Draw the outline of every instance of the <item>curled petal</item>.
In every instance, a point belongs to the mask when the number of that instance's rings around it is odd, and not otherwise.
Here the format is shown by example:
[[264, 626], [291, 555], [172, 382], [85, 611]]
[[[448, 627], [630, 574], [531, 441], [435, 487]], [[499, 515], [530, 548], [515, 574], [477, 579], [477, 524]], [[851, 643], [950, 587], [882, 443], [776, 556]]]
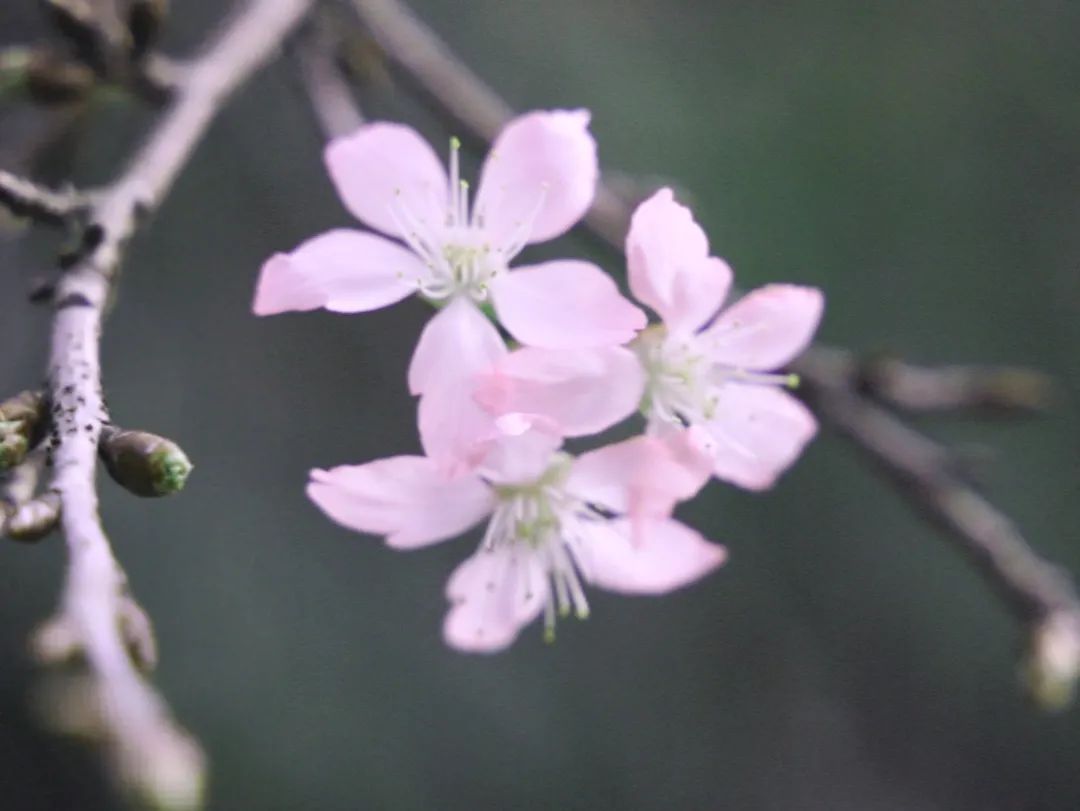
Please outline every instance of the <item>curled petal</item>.
[[687, 585], [714, 570], [727, 559], [725, 547], [708, 541], [692, 528], [672, 519], [650, 521], [639, 531], [632, 531], [631, 522], [623, 519], [604, 522], [597, 522], [584, 532], [581, 540], [573, 546], [574, 555], [585, 577], [594, 585], [617, 592], [632, 594], [662, 594]]
[[441, 162], [426, 140], [413, 129], [399, 124], [380, 122], [361, 126], [353, 133], [332, 140], [325, 149], [324, 160], [331, 178], [344, 204], [354, 216], [371, 227], [390, 235], [402, 237], [400, 211], [404, 209], [416, 220], [433, 226], [443, 223], [447, 208], [449, 182]]
[[510, 485], [523, 484], [535, 481], [551, 466], [554, 454], [562, 444], [562, 435], [542, 423], [512, 435], [503, 435], [491, 443], [482, 463], [476, 472], [487, 480], [500, 485]]
[[321, 307], [334, 312], [352, 313], [374, 310], [399, 301], [416, 290], [413, 282], [424, 269], [419, 259], [406, 249], [377, 235], [339, 228], [304, 242], [290, 254], [276, 253], [261, 268], [252, 309], [256, 315], [270, 315], [290, 311], [307, 311]]
[[447, 644], [461, 651], [491, 653], [504, 649], [512, 643], [521, 629], [535, 619], [543, 608], [547, 590], [545, 570], [536, 554], [525, 545], [514, 545], [482, 548], [457, 567], [448, 583], [446, 593], [452, 605], [444, 621], [443, 632]]
[[581, 218], [592, 203], [598, 177], [596, 143], [588, 129], [589, 113], [583, 110], [528, 113], [511, 121], [496, 139], [483, 167], [476, 202], [476, 212], [483, 217], [483, 225], [497, 244], [503, 246], [546, 241], [562, 234]]
[[580, 349], [619, 345], [630, 341], [646, 324], [645, 314], [622, 296], [610, 276], [591, 263], [574, 260], [559, 260], [517, 269], [496, 279], [491, 286], [493, 300], [500, 322], [517, 340], [526, 345], [551, 349]]
[[476, 393], [477, 400], [494, 415], [505, 418], [510, 415], [520, 417], [527, 426], [537, 420], [555, 426], [564, 436], [573, 437], [597, 433], [619, 422], [633, 413], [641, 401], [645, 384], [645, 374], [635, 354], [621, 346], [584, 350], [552, 350], [525, 348], [511, 353], [500, 361], [492, 372], [480, 376]]
[[445, 477], [457, 477], [474, 470], [482, 463], [501, 434], [490, 415], [476, 403], [468, 380], [462, 380], [461, 385], [432, 388], [421, 396], [418, 407], [418, 427], [422, 449]]
[[700, 455], [692, 449], [687, 438], [680, 435], [669, 438], [639, 436], [586, 453], [575, 460], [565, 486], [567, 491], [588, 502], [596, 504], [614, 512], [629, 514], [635, 519], [668, 517], [677, 502], [692, 498], [708, 480], [709, 470], [702, 463]]
[[493, 509], [493, 496], [489, 488], [477, 477], [462, 477], [448, 482], [429, 459], [413, 456], [398, 456], [355, 466], [341, 466], [328, 470], [313, 469], [306, 493], [330, 518], [350, 529], [385, 536], [388, 546], [399, 548], [414, 548], [457, 536], [476, 524]]
[[457, 297], [435, 315], [425, 326], [411, 360], [408, 372], [408, 383], [411, 394], [417, 395], [436, 387], [454, 386], [478, 373], [490, 370], [507, 352], [505, 345], [496, 328], [472, 302], [464, 297]]
[[733, 272], [723, 260], [708, 256], [708, 243], [704, 232], [694, 220], [689, 209], [675, 202], [672, 190], [664, 188], [660, 190], [635, 210], [626, 242], [629, 283], [634, 296], [659, 314], [669, 329], [693, 331], [705, 324], [719, 309], [731, 286]]
[[751, 292], [722, 313], [716, 321], [702, 334], [710, 347], [710, 355], [714, 361], [733, 367], [755, 370], [771, 370], [786, 364], [800, 354], [810, 342], [821, 318], [824, 302], [822, 292], [814, 288], [779, 284], [765, 286]]
[[710, 438], [708, 451], [713, 460], [715, 476], [750, 490], [761, 490], [772, 486], [779, 475], [793, 463], [816, 432], [816, 419], [802, 403], [786, 392], [775, 387], [729, 383], [720, 390], [716, 418], [703, 426]]

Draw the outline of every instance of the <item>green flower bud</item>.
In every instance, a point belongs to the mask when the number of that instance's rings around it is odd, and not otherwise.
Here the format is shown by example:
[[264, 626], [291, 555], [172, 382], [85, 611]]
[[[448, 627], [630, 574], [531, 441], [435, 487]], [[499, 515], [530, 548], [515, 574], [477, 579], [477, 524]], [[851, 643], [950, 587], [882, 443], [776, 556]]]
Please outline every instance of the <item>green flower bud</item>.
[[22, 462], [28, 450], [28, 442], [26, 437], [19, 432], [16, 423], [4, 422], [0, 424], [0, 471], [4, 471], [16, 466]]
[[10, 539], [25, 542], [33, 542], [44, 538], [58, 525], [61, 512], [61, 499], [57, 492], [47, 492], [15, 508], [4, 525], [4, 534]]
[[172, 494], [182, 489], [192, 468], [192, 464], [179, 446], [172, 441], [148, 432], [123, 430], [107, 425], [102, 433], [99, 448], [99, 453], [111, 477], [118, 483], [134, 494], [145, 497], [158, 497]]
[[21, 463], [30, 447], [38, 425], [41, 421], [43, 398], [41, 392], [25, 391], [0, 403], [0, 472], [7, 470]]

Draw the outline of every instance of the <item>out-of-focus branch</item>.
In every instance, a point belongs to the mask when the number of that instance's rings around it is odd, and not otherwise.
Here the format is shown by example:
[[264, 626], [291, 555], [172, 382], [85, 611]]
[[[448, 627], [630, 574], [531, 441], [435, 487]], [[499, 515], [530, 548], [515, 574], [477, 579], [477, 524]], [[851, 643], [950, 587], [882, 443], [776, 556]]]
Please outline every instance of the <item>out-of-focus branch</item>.
[[[856, 369], [841, 352], [821, 350], [805, 356], [798, 365], [805, 381], [801, 393], [825, 423], [855, 444], [926, 518], [941, 527], [1005, 599], [1015, 616], [1030, 628], [1024, 674], [1033, 697], [1044, 707], [1057, 708], [1069, 702], [1080, 665], [1080, 601], [1068, 573], [1040, 558], [1012, 521], [966, 479], [954, 453], [906, 424], [902, 420], [861, 393]], [[947, 370], [941, 386], [948, 388], [953, 370]], [[932, 375], [931, 370], [922, 369], [919, 375]], [[1008, 396], [1003, 405], [1012, 404]]]
[[[962, 479], [955, 454], [911, 428], [877, 404], [874, 398], [907, 411], [946, 412], [986, 409], [1017, 413], [1039, 410], [1045, 405], [1049, 388], [1045, 377], [1026, 370], [962, 367], [931, 370], [905, 364], [875, 365], [856, 362], [851, 353], [815, 346], [794, 368], [804, 380], [806, 396], [822, 421], [869, 455], [892, 483], [931, 520], [944, 528], [995, 588], [1006, 596], [1014, 614], [1029, 628], [1027, 678], [1032, 695], [1045, 707], [1057, 707], [1067, 702], [1080, 671], [1080, 607], [1069, 578], [1039, 556], [1007, 517]], [[349, 0], [362, 22], [392, 62], [436, 108], [475, 141], [490, 142], [514, 111], [400, 0]], [[627, 200], [602, 180], [585, 223], [587, 230], [621, 253], [635, 200]]]
[[344, 76], [339, 64], [341, 39], [335, 32], [331, 21], [326, 15], [319, 15], [312, 19], [295, 43], [295, 56], [298, 62], [301, 81], [322, 135], [328, 139], [351, 132], [361, 125], [364, 119], [352, 88]]
[[31, 218], [39, 222], [51, 225], [64, 225], [71, 224], [75, 217], [85, 212], [91, 203], [91, 196], [70, 188], [55, 190], [38, 184], [7, 171], [0, 170], [0, 204], [8, 208], [17, 216]]
[[843, 360], [848, 368], [847, 373], [867, 395], [897, 410], [913, 414], [968, 414], [990, 417], [1021, 417], [1038, 415], [1047, 411], [1055, 400], [1055, 386], [1047, 374], [1021, 367], [972, 365], [920, 366], [895, 357], [877, 356], [860, 359], [849, 353], [844, 358], [834, 357], [833, 362]]
[[[45, 660], [59, 660], [79, 652], [86, 659], [92, 684], [94, 731], [107, 743], [121, 781], [156, 808], [193, 808], [201, 804], [204, 759], [197, 745], [173, 720], [167, 706], [138, 671], [154, 664], [155, 648], [149, 620], [129, 592], [125, 574], [115, 558], [100, 521], [95, 478], [99, 441], [109, 418], [102, 395], [99, 352], [103, 315], [127, 244], [145, 215], [157, 208], [229, 96], [268, 61], [313, 4], [313, 0], [251, 0], [177, 78], [172, 101], [120, 176], [94, 196], [88, 207], [82, 243], [56, 286], [47, 388], [53, 430], [49, 443], [52, 466], [46, 494], [56, 497], [70, 560], [59, 613], [37, 636], [36, 649]], [[74, 206], [64, 196], [31, 194], [38, 187], [8, 182], [9, 196], [28, 211], [64, 220]]]

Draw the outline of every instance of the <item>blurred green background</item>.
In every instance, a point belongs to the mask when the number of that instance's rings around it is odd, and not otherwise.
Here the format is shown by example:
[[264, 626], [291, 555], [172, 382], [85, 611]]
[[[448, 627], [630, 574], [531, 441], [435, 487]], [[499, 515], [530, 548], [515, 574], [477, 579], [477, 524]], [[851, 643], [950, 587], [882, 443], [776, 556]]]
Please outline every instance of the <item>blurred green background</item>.
[[[150, 504], [102, 482], [105, 521], [137, 593], [155, 620], [163, 653], [158, 680], [180, 718], [206, 743], [213, 763], [211, 808], [232, 811], [392, 809], [801, 809], [829, 811], [1065, 811], [1080, 808], [1080, 715], [1038, 716], [1015, 689], [1018, 631], [996, 598], [939, 535], [911, 514], [841, 441], [824, 434], [776, 490], [760, 497], [713, 484], [683, 515], [732, 552], [725, 571], [662, 600], [593, 594], [593, 619], [563, 624], [553, 647], [531, 627], [510, 651], [494, 657], [465, 657], [442, 646], [443, 581], [474, 540], [404, 554], [330, 524], [302, 496], [307, 469], [418, 450], [404, 368], [426, 313], [419, 301], [357, 318], [315, 313], [257, 319], [249, 314], [254, 280], [264, 258], [321, 230], [350, 223], [321, 169], [320, 141], [288, 60], [269, 68], [230, 105], [149, 228], [134, 244], [103, 348], [106, 383], [115, 421], [177, 438], [197, 465], [184, 495]], [[426, 0], [415, 6], [519, 108], [587, 106], [607, 168], [683, 188], [718, 253], [732, 262], [744, 287], [781, 279], [824, 287], [829, 303], [822, 338], [866, 350], [888, 349], [921, 360], [1029, 364], [1057, 375], [1067, 395], [1051, 417], [1027, 424], [929, 424], [932, 434], [997, 453], [982, 472], [988, 488], [1046, 555], [1080, 574], [1080, 326], [1080, 6], [1077, 2], [781, 3], [609, 0], [524, 2]], [[40, 732], [29, 709], [35, 679], [24, 649], [29, 631], [53, 609], [63, 573], [63, 546], [56, 536], [35, 547], [0, 546], [0, 807], [14, 811], [121, 808], [88, 750]], [[5, 393], [37, 383], [43, 366], [48, 313], [24, 303], [29, 278], [48, 264], [55, 236], [0, 242], [0, 382]], [[111, 103], [40, 172], [90, 183], [107, 181], [151, 114]], [[168, 43], [179, 53], [196, 44], [223, 12], [216, 1], [176, 3]], [[371, 114], [413, 122], [442, 144], [450, 133], [386, 86], [364, 101]], [[32, 1], [0, 6], [1, 39], [18, 42], [42, 30]], [[0, 115], [0, 152], [25, 115], [6, 107]], [[569, 236], [555, 251], [591, 251], [589, 241]]]

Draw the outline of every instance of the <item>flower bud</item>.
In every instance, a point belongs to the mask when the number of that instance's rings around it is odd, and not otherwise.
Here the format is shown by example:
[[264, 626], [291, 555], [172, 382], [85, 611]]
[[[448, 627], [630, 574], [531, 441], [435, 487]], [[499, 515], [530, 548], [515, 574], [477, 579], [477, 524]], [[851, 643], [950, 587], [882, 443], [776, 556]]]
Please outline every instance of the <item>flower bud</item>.
[[32, 391], [24, 391], [0, 403], [0, 471], [8, 470], [22, 462], [30, 446], [37, 427], [41, 420], [43, 401], [42, 392]]
[[61, 511], [61, 500], [58, 493], [50, 491], [16, 507], [4, 525], [3, 531], [8, 538], [19, 541], [28, 542], [37, 541], [49, 534], [58, 524]]
[[182, 489], [192, 468], [190, 461], [179, 446], [170, 440], [144, 431], [121, 430], [107, 425], [102, 433], [99, 448], [99, 453], [111, 477], [118, 483], [134, 494], [145, 497], [158, 497], [172, 494]]
[[28, 449], [28, 439], [19, 431], [17, 423], [3, 422], [0, 426], [0, 471], [7, 470], [18, 465], [24, 458]]
[[1051, 615], [1040, 622], [1033, 631], [1027, 658], [1024, 664], [1023, 676], [1031, 696], [1042, 709], [1050, 711], [1060, 711], [1071, 704], [1080, 670], [1080, 620], [1075, 614], [1062, 611]]

